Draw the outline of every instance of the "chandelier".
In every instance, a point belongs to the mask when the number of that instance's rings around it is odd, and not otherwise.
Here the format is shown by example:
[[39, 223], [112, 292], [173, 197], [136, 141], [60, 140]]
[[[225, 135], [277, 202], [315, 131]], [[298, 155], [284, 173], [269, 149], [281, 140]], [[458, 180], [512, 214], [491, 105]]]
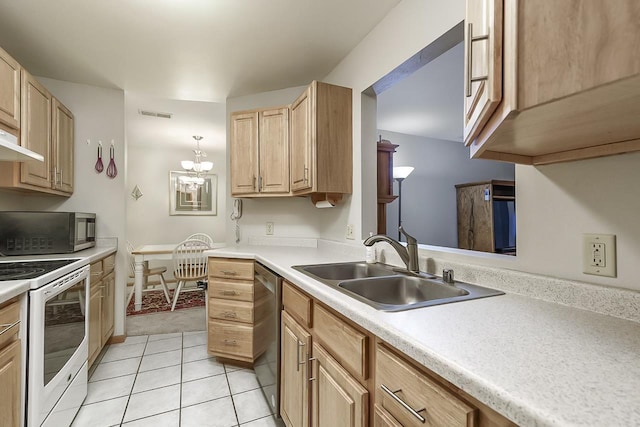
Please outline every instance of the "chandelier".
[[193, 151], [195, 155], [195, 160], [182, 160], [181, 165], [183, 169], [194, 174], [196, 178], [200, 179], [201, 175], [205, 174], [211, 170], [213, 166], [213, 163], [209, 161], [202, 161], [202, 158], [206, 158], [207, 154], [200, 149], [200, 140], [204, 138], [201, 136], [192, 136], [196, 140], [197, 146]]

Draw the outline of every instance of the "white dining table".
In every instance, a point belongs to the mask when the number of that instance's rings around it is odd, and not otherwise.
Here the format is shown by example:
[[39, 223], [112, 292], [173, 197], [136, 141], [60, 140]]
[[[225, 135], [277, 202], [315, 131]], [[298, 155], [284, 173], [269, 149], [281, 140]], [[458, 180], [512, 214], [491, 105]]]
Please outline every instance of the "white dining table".
[[[148, 268], [148, 262], [151, 260], [168, 260], [172, 259], [172, 254], [178, 243], [173, 244], [156, 244], [142, 245], [136, 248], [131, 252], [134, 257], [134, 308], [137, 312], [142, 309], [142, 291], [145, 279], [143, 272]], [[215, 249], [225, 247], [225, 243], [214, 243], [210, 249]]]

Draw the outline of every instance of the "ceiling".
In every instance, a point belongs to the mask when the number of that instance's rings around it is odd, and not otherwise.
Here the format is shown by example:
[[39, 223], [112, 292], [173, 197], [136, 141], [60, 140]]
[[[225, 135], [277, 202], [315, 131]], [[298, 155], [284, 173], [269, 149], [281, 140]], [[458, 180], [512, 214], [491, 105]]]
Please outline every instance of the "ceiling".
[[400, 0], [253, 0], [147, 0], [107, 1], [75, 0], [0, 0], [0, 45], [34, 75], [67, 81], [121, 89], [159, 98], [183, 100], [223, 102], [226, 98], [303, 85], [314, 79], [322, 79], [341, 61]]
[[463, 141], [463, 81], [464, 51], [463, 42], [455, 46], [377, 96], [377, 129], [425, 137], [459, 142]]

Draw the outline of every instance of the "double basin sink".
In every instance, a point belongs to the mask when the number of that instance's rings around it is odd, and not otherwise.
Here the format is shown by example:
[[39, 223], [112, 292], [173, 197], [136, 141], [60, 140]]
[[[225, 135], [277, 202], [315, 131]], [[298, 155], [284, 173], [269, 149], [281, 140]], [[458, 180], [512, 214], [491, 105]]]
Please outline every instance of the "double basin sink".
[[494, 296], [503, 294], [503, 292], [458, 281], [451, 284], [443, 282], [440, 278], [423, 273], [417, 274], [400, 271], [395, 267], [380, 263], [370, 264], [362, 262], [324, 264], [293, 266], [293, 268], [309, 276], [379, 310], [386, 311], [402, 311], [417, 308]]

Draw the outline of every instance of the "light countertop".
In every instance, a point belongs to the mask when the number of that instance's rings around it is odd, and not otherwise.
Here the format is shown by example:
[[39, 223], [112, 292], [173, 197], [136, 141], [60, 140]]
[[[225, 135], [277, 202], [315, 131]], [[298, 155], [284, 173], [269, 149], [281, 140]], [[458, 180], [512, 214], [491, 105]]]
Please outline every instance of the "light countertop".
[[361, 256], [354, 256], [353, 252], [318, 248], [271, 246], [233, 246], [208, 252], [210, 256], [256, 259], [322, 302], [336, 310], [503, 415], [521, 426], [640, 426], [640, 323], [510, 293], [500, 296], [392, 313], [378, 311], [291, 268], [295, 265], [356, 261], [364, 260], [364, 247]]
[[[96, 260], [103, 258], [117, 251], [116, 246], [103, 246], [95, 247], [73, 253], [63, 254], [35, 255], [31, 255], [4, 257], [0, 259], [1, 262], [11, 262], [31, 260], [71, 259], [80, 259], [76, 266], [79, 267], [90, 264]], [[20, 295], [29, 290], [29, 280], [0, 281], [0, 304], [12, 298]]]

